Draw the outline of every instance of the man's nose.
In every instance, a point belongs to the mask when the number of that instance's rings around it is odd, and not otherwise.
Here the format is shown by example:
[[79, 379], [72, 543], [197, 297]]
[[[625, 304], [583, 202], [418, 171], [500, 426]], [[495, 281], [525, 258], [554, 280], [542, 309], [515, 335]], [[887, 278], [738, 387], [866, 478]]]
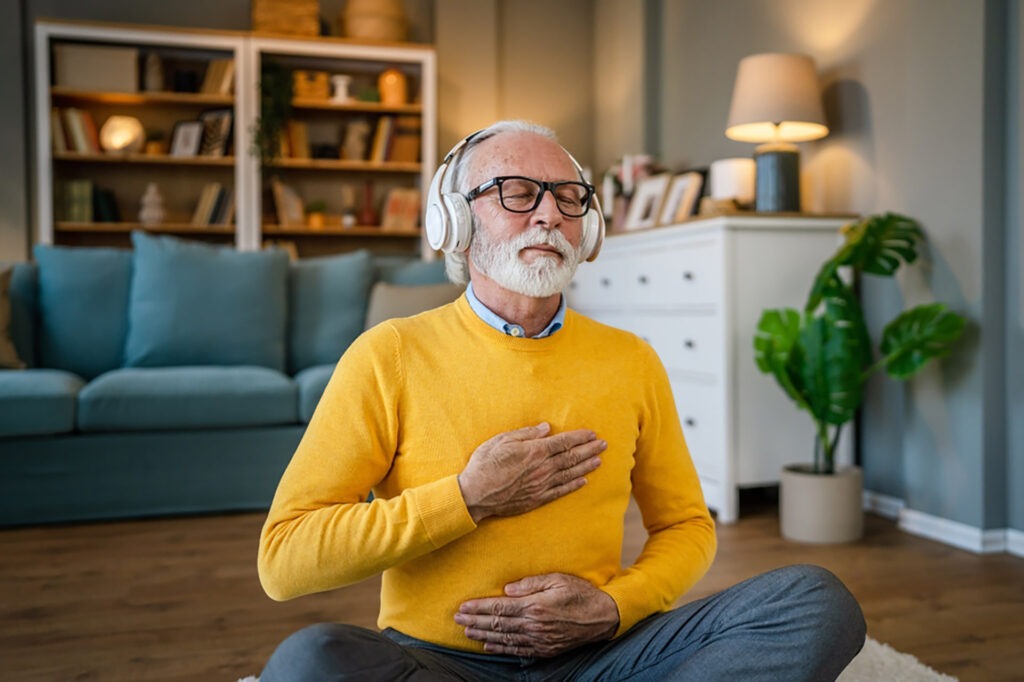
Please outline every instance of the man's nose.
[[561, 224], [563, 216], [558, 208], [554, 193], [550, 190], [546, 188], [542, 190], [541, 199], [539, 205], [533, 210], [533, 218], [549, 230]]

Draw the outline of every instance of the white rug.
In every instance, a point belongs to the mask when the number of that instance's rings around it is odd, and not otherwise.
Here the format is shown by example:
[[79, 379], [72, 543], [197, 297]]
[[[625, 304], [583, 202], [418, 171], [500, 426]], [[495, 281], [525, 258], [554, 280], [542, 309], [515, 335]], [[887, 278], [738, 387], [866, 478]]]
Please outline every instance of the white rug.
[[[937, 672], [921, 663], [912, 655], [901, 653], [892, 648], [869, 637], [861, 651], [839, 677], [838, 682], [958, 682], [957, 678]], [[250, 676], [238, 680], [238, 682], [259, 682], [258, 677]]]
[[839, 677], [837, 682], [874, 682], [878, 681], [897, 682], [957, 682], [957, 678], [940, 673], [924, 665], [912, 655], [899, 652], [887, 645], [868, 637], [863, 648]]

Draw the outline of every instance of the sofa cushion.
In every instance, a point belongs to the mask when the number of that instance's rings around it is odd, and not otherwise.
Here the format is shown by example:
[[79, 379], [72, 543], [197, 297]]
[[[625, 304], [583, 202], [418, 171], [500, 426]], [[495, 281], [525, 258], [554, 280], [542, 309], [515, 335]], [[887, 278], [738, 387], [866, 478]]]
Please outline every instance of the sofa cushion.
[[290, 268], [289, 297], [289, 370], [294, 373], [311, 366], [336, 362], [344, 351], [364, 329], [367, 301], [373, 276], [373, 259], [367, 250], [328, 257], [305, 259], [293, 263]]
[[68, 432], [74, 430], [75, 420], [76, 397], [85, 384], [82, 378], [66, 371], [53, 369], [29, 369], [18, 371], [0, 371], [0, 437], [50, 435]]
[[298, 387], [298, 415], [301, 422], [308, 423], [312, 416], [335, 369], [335, 363], [308, 367], [295, 375], [294, 380]]
[[369, 328], [385, 320], [397, 317], [406, 317], [435, 308], [455, 300], [464, 290], [464, 286], [448, 283], [414, 286], [395, 285], [382, 281], [372, 287], [365, 326]]
[[286, 295], [288, 256], [284, 251], [275, 249], [259, 252], [241, 252], [230, 247], [216, 246], [164, 236], [153, 236], [138, 231], [131, 233], [134, 246], [134, 270], [129, 303], [129, 322], [124, 366], [149, 367], [192, 365], [254, 365], [283, 371], [285, 364]]
[[11, 336], [11, 304], [9, 290], [14, 270], [13, 266], [0, 266], [0, 369], [20, 369], [25, 367], [25, 363], [20, 358]]
[[35, 344], [38, 277], [38, 265], [32, 262], [15, 263], [8, 293], [11, 307], [11, 321], [10, 334], [20, 360], [30, 367], [36, 366]]
[[128, 431], [172, 429], [225, 428], [294, 423], [297, 419], [297, 388], [294, 382], [278, 371], [255, 366], [209, 367], [128, 368], [111, 371], [90, 382], [79, 394], [78, 429], [85, 432], [121, 430]]
[[376, 275], [375, 279], [394, 284], [411, 286], [443, 283], [448, 281], [445, 274], [445, 263], [443, 259], [431, 261], [413, 260], [407, 258], [383, 256], [376, 259]]
[[36, 245], [33, 253], [38, 266], [39, 366], [62, 369], [89, 379], [111, 369], [121, 366], [126, 332], [128, 296], [132, 275], [131, 253], [123, 249], [67, 247]]

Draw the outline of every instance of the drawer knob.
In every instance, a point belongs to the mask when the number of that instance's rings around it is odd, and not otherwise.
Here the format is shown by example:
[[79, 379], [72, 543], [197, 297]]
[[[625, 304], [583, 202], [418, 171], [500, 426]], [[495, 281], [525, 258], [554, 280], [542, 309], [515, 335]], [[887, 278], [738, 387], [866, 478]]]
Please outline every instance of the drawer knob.
[[683, 274], [683, 279], [686, 281], [693, 281], [695, 278], [694, 274], [690, 271], [685, 271]]
[[570, 282], [570, 289], [574, 289], [573, 290], [577, 288], [578, 284], [575, 280], [574, 280]]
[[609, 278], [605, 277], [602, 277], [600, 281], [601, 286], [606, 287], [610, 286], [611, 282]]
[[640, 275], [638, 278], [638, 282], [642, 285], [646, 285], [648, 283], [648, 279], [646, 275]]
[[694, 349], [696, 345], [695, 341], [691, 339], [686, 339], [684, 342], [684, 346], [688, 349]]
[[695, 419], [691, 417], [687, 417], [684, 422], [687, 427], [695, 427], [696, 425], [696, 421]]

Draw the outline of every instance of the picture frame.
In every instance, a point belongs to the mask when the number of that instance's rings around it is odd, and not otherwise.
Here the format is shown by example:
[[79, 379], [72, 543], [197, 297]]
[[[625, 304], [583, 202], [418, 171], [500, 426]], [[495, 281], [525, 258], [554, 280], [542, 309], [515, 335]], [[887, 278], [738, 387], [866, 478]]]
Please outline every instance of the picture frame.
[[202, 125], [202, 134], [198, 154], [202, 156], [224, 157], [230, 147], [233, 113], [229, 108], [202, 111], [198, 117]]
[[657, 224], [661, 226], [682, 222], [695, 214], [698, 207], [704, 184], [704, 174], [698, 171], [688, 171], [672, 177], [661, 209]]
[[169, 154], [176, 157], [185, 157], [196, 156], [199, 152], [203, 131], [203, 122], [198, 120], [177, 121], [172, 132]]
[[660, 215], [659, 211], [672, 176], [668, 172], [643, 178], [638, 181], [627, 212], [623, 227], [624, 231], [632, 231], [650, 228], [656, 226]]

